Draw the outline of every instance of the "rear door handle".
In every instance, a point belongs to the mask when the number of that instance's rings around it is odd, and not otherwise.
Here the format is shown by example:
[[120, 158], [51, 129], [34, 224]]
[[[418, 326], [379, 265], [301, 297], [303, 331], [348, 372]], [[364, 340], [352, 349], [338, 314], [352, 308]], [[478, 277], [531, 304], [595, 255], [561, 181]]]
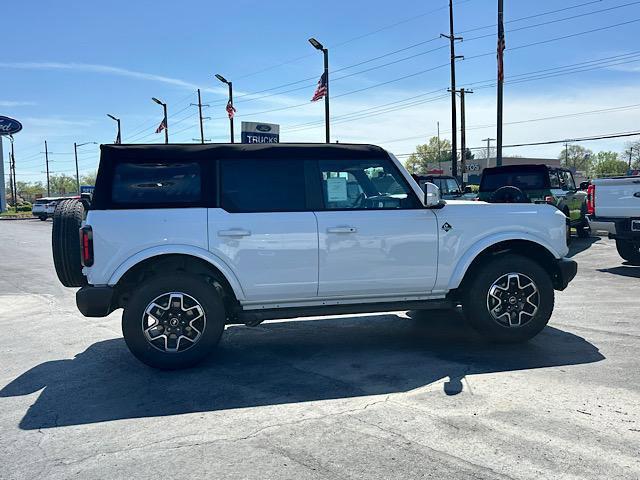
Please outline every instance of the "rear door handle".
[[332, 227], [327, 229], [328, 234], [329, 233], [357, 233], [357, 228], [349, 226], [340, 226], [338, 227]]
[[231, 229], [227, 230], [222, 230], [218, 231], [218, 236], [225, 237], [237, 237], [250, 236], [251, 234], [252, 233], [248, 230], [240, 229]]

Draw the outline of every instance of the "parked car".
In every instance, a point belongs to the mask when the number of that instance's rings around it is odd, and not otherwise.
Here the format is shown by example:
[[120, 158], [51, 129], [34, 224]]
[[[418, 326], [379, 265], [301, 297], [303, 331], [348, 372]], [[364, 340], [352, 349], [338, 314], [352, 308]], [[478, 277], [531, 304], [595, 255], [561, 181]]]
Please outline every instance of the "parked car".
[[62, 201], [55, 210], [53, 230], [53, 254], [57, 276], [66, 287], [81, 287], [76, 294], [77, 307], [86, 317], [103, 317], [123, 307], [122, 328], [127, 346], [140, 361], [159, 368], [181, 368], [200, 362], [218, 342], [226, 324], [238, 323], [253, 326], [267, 319], [415, 309], [429, 310], [461, 306], [468, 321], [487, 338], [501, 342], [527, 341], [543, 329], [553, 312], [554, 290], [563, 290], [576, 275], [577, 263], [564, 257], [568, 252], [565, 236], [565, 215], [547, 204], [500, 205], [469, 201], [441, 201], [436, 185], [428, 184], [426, 195], [394, 156], [379, 147], [368, 145], [324, 144], [210, 145], [103, 145], [92, 204], [84, 220], [83, 203], [75, 200]]
[[53, 214], [58, 197], [46, 197], [42, 198], [36, 199], [32, 205], [32, 215], [39, 218], [40, 220], [44, 221], [53, 216]]
[[588, 189], [588, 219], [593, 230], [603, 230], [609, 232], [609, 237], [615, 239], [618, 254], [632, 265], [640, 265], [640, 176], [634, 177], [623, 177], [596, 179], [592, 181]]
[[415, 175], [411, 175], [425, 192], [427, 182], [428, 183], [436, 184], [440, 191], [441, 198], [446, 200], [455, 199], [460, 199], [465, 193], [462, 187], [456, 178], [452, 176], [440, 175]]
[[590, 229], [587, 217], [587, 193], [576, 188], [575, 182], [571, 170], [564, 168], [555, 168], [540, 164], [528, 164], [487, 168], [483, 171], [480, 184], [478, 200], [496, 202], [504, 201], [499, 193], [512, 191], [506, 187], [519, 190], [523, 196], [522, 201], [536, 203], [545, 203], [555, 206], [567, 216], [567, 238], [570, 242], [571, 228], [575, 228], [578, 236], [587, 238], [590, 234]]

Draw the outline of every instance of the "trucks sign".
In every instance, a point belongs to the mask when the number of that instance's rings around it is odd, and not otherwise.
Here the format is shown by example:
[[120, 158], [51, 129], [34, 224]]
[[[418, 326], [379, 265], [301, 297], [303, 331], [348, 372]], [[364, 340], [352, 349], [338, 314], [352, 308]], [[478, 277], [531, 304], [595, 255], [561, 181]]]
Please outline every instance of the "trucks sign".
[[22, 130], [22, 124], [18, 121], [12, 118], [4, 116], [0, 116], [0, 135], [12, 135]]
[[279, 143], [279, 125], [277, 124], [262, 123], [256, 122], [247, 122], [243, 121], [241, 124], [241, 143]]

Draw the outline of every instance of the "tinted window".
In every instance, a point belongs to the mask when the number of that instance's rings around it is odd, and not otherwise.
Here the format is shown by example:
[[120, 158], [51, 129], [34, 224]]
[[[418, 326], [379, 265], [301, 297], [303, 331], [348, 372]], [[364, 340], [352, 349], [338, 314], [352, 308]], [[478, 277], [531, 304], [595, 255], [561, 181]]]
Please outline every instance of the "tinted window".
[[390, 160], [384, 159], [376, 160], [323, 160], [319, 161], [325, 209], [381, 209], [404, 208], [417, 208], [418, 206], [415, 196], [411, 194], [409, 186]]
[[115, 166], [112, 187], [112, 201], [116, 204], [143, 205], [154, 204], [159, 206], [184, 205], [191, 205], [201, 201], [201, 176], [199, 163], [190, 162], [163, 163], [120, 163]]
[[553, 188], [560, 188], [560, 182], [559, 180], [557, 171], [551, 170], [549, 170], [550, 187]]
[[539, 190], [547, 188], [548, 182], [547, 175], [546, 170], [509, 171], [487, 171], [483, 172], [480, 188], [480, 191], [487, 192], [492, 192], [503, 186], [512, 186], [517, 187], [523, 190]]
[[572, 175], [569, 171], [560, 171], [559, 173], [560, 177], [561, 187], [564, 190], [575, 190], [575, 184]]
[[295, 161], [263, 159], [265, 160], [224, 160], [220, 162], [221, 184], [221, 207], [230, 212], [302, 211], [306, 209], [305, 192], [304, 162], [299, 160]]
[[456, 180], [451, 178], [452, 179], [439, 178], [441, 179], [434, 179], [434, 183], [440, 190], [441, 194], [456, 194], [461, 193], [459, 186]]

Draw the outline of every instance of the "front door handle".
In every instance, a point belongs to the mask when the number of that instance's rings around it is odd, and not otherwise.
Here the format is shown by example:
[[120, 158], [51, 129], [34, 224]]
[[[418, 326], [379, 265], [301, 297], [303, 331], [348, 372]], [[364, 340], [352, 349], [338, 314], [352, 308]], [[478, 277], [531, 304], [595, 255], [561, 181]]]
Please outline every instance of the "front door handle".
[[251, 234], [252, 233], [248, 230], [240, 229], [231, 229], [227, 230], [222, 230], [218, 231], [218, 236], [225, 237], [237, 237], [250, 236]]
[[340, 226], [338, 227], [332, 227], [327, 229], [328, 234], [329, 233], [357, 233], [357, 228], [349, 226]]

